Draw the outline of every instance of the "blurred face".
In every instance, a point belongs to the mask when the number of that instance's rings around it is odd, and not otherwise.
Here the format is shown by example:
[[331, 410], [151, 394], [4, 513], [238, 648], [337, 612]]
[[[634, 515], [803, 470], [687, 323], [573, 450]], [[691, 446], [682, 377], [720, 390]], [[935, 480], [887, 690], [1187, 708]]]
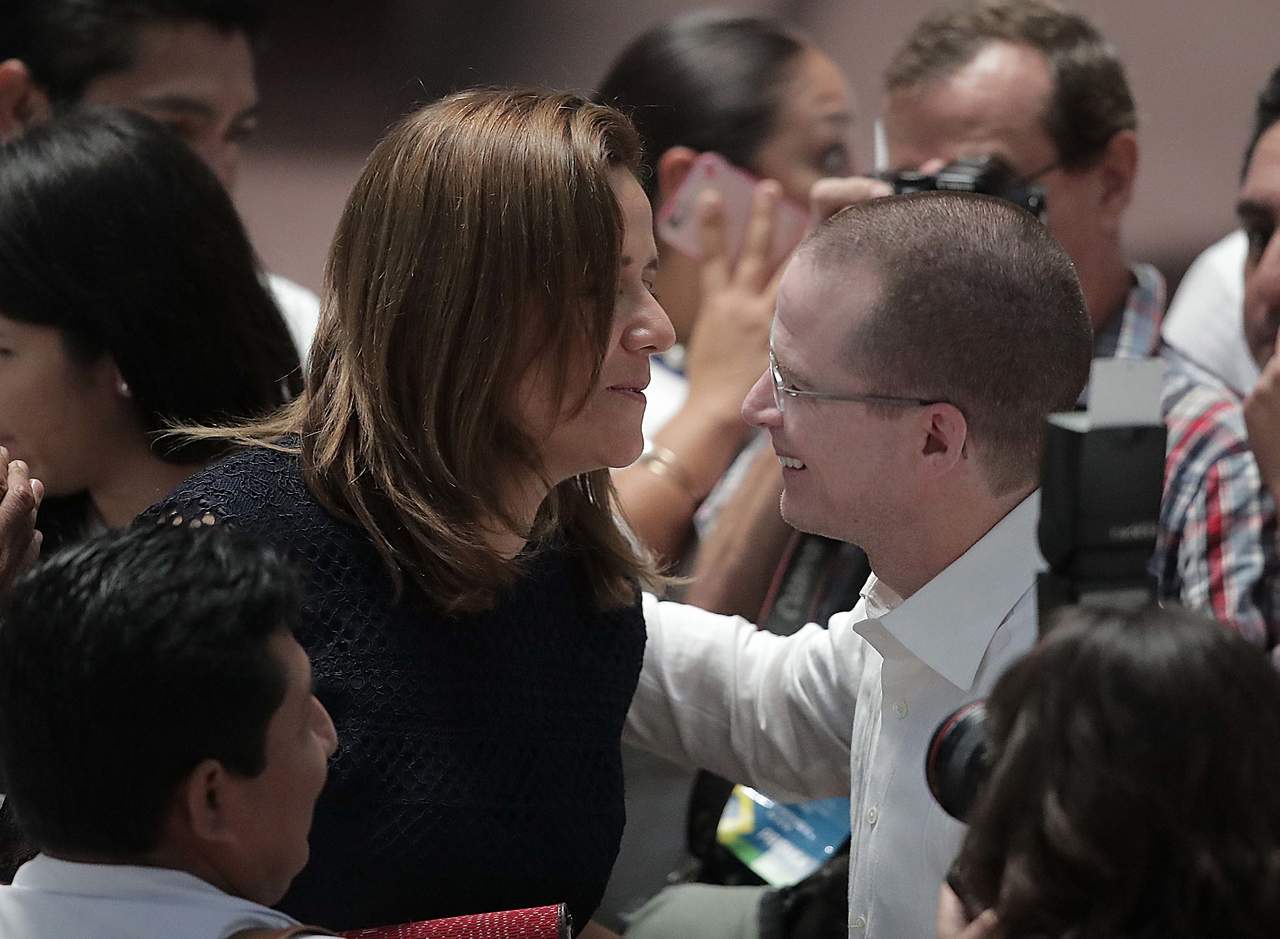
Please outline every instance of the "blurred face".
[[51, 495], [68, 495], [91, 488], [100, 469], [122, 440], [146, 447], [139, 423], [118, 387], [118, 373], [107, 355], [85, 365], [68, 354], [59, 329], [25, 323], [0, 315], [0, 445], [7, 447], [12, 458], [24, 460]]
[[[768, 431], [783, 471], [782, 517], [795, 528], [858, 544], [871, 551], [877, 536], [900, 521], [916, 439], [906, 418], [909, 408], [884, 412], [862, 403], [783, 396], [781, 410], [775, 404], [772, 375], [767, 371], [752, 388], [743, 405], [744, 419]], [[771, 339], [780, 374], [787, 385], [803, 390], [842, 394], [877, 394], [886, 391], [858, 375], [849, 345], [849, 333], [868, 316], [880, 291], [876, 273], [858, 264], [834, 276], [817, 270], [803, 253], [789, 263], [780, 285]]]
[[1019, 176], [1033, 176], [1046, 193], [1049, 228], [1078, 266], [1100, 234], [1101, 214], [1094, 209], [1095, 169], [1068, 172], [1055, 167], [1059, 155], [1042, 122], [1053, 88], [1048, 62], [1041, 53], [1028, 47], [995, 41], [980, 50], [973, 60], [945, 78], [891, 93], [885, 102], [884, 123], [890, 169], [934, 171], [959, 158], [992, 155], [1002, 158]]
[[807, 205], [810, 187], [821, 177], [850, 175], [854, 169], [850, 149], [853, 116], [851, 99], [844, 76], [833, 62], [821, 52], [811, 49], [803, 53], [783, 91], [770, 135], [760, 147], [752, 169], [758, 176], [778, 180], [785, 195], [803, 205]]
[[1273, 236], [1280, 216], [1280, 124], [1274, 124], [1260, 139], [1251, 158], [1239, 197], [1237, 211], [1242, 227], [1250, 240], [1244, 273], [1245, 334], [1250, 350], [1261, 369], [1275, 353], [1277, 332], [1280, 328], [1280, 240]]
[[270, 639], [270, 649], [286, 673], [286, 692], [283, 702], [268, 724], [265, 745], [265, 769], [256, 777], [235, 780], [237, 813], [235, 823], [239, 825], [243, 850], [240, 873], [232, 887], [237, 894], [268, 905], [277, 902], [310, 857], [308, 839], [315, 804], [326, 780], [329, 760], [337, 746], [336, 732], [328, 713], [313, 694], [311, 667], [306, 653], [289, 633], [282, 631]]
[[675, 340], [671, 324], [652, 292], [657, 270], [657, 256], [650, 205], [644, 192], [629, 171], [615, 170], [611, 183], [621, 206], [624, 223], [623, 256], [609, 343], [597, 385], [588, 391], [585, 403], [579, 410], [582, 390], [569, 385], [564, 403], [555, 401], [553, 380], [542, 368], [532, 368], [520, 384], [520, 420], [527, 433], [543, 443], [542, 460], [554, 483], [599, 468], [629, 466], [643, 450], [641, 427], [646, 401], [644, 390], [649, 381], [649, 356], [669, 349]]
[[252, 51], [247, 37], [241, 32], [222, 33], [215, 26], [199, 22], [147, 24], [139, 32], [135, 61], [129, 69], [101, 76], [89, 84], [82, 99], [87, 103], [120, 106], [145, 113], [171, 128], [210, 166], [229, 191], [234, 187], [242, 142], [256, 128], [257, 90], [254, 76]]

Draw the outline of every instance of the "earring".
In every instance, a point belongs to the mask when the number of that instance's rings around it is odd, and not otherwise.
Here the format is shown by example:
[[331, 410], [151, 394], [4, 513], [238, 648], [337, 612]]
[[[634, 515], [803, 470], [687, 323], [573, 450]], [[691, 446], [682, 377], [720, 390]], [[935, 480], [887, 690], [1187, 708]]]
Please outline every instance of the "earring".
[[117, 392], [123, 397], [128, 398], [132, 398], [132, 392], [130, 386], [124, 379], [119, 379], [117, 386]]

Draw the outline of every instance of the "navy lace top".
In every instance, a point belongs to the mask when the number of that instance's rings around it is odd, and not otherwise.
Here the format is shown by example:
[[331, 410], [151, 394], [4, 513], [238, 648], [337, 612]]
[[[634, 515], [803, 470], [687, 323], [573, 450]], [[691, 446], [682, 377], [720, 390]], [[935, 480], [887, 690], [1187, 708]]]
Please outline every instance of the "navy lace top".
[[618, 848], [625, 815], [619, 745], [622, 725], [638, 679], [646, 636], [639, 606], [599, 613], [571, 549], [547, 550], [532, 558], [526, 576], [485, 613], [441, 616], [408, 584], [402, 601], [393, 605], [390, 579], [363, 531], [332, 518], [305, 489], [297, 457], [264, 449], [246, 449], [206, 468], [142, 516], [143, 523], [219, 522], [261, 536], [297, 559], [304, 575], [304, 611], [299, 640], [311, 655], [318, 696], [332, 715], [340, 741], [311, 831], [311, 860], [279, 907], [303, 921], [337, 930], [566, 901], [580, 930], [600, 900]]

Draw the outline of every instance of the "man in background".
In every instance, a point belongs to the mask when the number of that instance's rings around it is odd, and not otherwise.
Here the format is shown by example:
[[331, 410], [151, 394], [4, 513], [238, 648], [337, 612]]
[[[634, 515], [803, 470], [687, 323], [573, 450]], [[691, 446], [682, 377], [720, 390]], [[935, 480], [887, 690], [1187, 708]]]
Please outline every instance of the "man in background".
[[[229, 191], [234, 191], [243, 143], [257, 128], [258, 93], [254, 73], [254, 44], [262, 18], [262, 0], [6, 0], [0, 7], [0, 139], [11, 137], [63, 107], [80, 104], [118, 106], [140, 111], [168, 126], [205, 160]], [[306, 289], [278, 275], [265, 275], [304, 362], [319, 315], [319, 300]]]
[[175, 936], [226, 936], [244, 928], [296, 926], [292, 919], [271, 909], [307, 861], [312, 813], [336, 745], [333, 724], [313, 693], [309, 659], [290, 633], [300, 609], [299, 585], [287, 563], [274, 552], [224, 530], [146, 527], [94, 538], [60, 553], [19, 580], [0, 608], [0, 762], [13, 810], [25, 834], [41, 853], [19, 868], [12, 886], [0, 886], [0, 935], [30, 939], [170, 939]]

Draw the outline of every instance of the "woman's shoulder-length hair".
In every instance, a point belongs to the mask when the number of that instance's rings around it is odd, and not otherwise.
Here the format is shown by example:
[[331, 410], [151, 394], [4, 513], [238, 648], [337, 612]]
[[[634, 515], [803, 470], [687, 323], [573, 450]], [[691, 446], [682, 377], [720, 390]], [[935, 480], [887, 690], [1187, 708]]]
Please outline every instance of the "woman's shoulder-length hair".
[[[276, 419], [251, 428], [248, 437], [262, 442], [281, 432], [299, 432], [304, 474], [310, 489], [328, 510], [364, 528], [400, 589], [408, 577], [443, 611], [482, 609], [519, 576], [525, 560], [500, 557], [485, 541], [493, 523], [531, 537], [534, 546], [557, 545], [578, 555], [600, 608], [619, 607], [635, 600], [637, 580], [651, 577], [651, 563], [618, 526], [610, 474], [603, 468], [555, 485], [531, 531], [504, 505], [512, 478], [542, 472], [538, 446], [517, 421], [516, 386], [533, 361], [556, 383], [559, 400], [571, 406], [597, 383], [609, 339], [622, 255], [623, 219], [610, 177], [618, 169], [635, 174], [640, 143], [628, 120], [617, 111], [570, 94], [508, 89], [475, 89], [448, 96], [410, 115], [391, 130], [371, 154], [337, 227], [326, 270], [325, 306], [311, 356], [305, 395]], [[581, 375], [584, 360], [591, 366], [586, 387], [568, 387], [566, 376]]]

